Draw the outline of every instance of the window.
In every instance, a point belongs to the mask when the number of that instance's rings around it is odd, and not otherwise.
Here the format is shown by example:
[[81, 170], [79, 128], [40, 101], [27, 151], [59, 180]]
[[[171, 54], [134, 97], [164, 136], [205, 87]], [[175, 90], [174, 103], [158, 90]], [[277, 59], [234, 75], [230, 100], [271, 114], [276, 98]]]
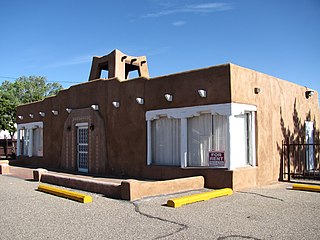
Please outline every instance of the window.
[[255, 167], [255, 115], [256, 107], [251, 105], [231, 103], [219, 104], [198, 106], [181, 108], [174, 108], [149, 111], [146, 113], [147, 127], [147, 164], [163, 165], [187, 167], [218, 167], [227, 168], [231, 170], [250, 165]]
[[253, 121], [254, 117], [253, 112], [251, 112], [245, 114], [246, 118], [246, 124], [245, 128], [246, 134], [247, 155], [247, 165], [255, 166], [256, 165], [255, 160], [255, 145], [254, 141], [255, 137], [254, 135], [255, 133], [254, 128], [255, 126]]
[[226, 152], [227, 148], [227, 125], [228, 121], [226, 116], [215, 115], [211, 115], [211, 113], [206, 113], [199, 116], [193, 117], [188, 119], [188, 133], [187, 137], [188, 145], [188, 166], [209, 166], [209, 151], [219, 151]]
[[[311, 145], [307, 145], [306, 148], [306, 167], [308, 171], [313, 170], [315, 169], [314, 152], [313, 146]], [[305, 138], [306, 144], [313, 144], [314, 142], [314, 123], [310, 121], [305, 121]]]
[[33, 141], [32, 156], [36, 156], [41, 157], [43, 156], [43, 128], [36, 128], [31, 130], [33, 130]]
[[22, 147], [21, 151], [21, 155], [23, 155], [27, 156], [28, 154], [29, 145], [30, 137], [30, 130], [28, 129], [22, 129], [21, 132]]
[[17, 155], [29, 156], [30, 157], [35, 156], [42, 157], [43, 155], [43, 123], [41, 122], [32, 122], [30, 123], [22, 124], [18, 124], [17, 127], [17, 134], [18, 132], [17, 140], [18, 138], [17, 145]]
[[233, 130], [231, 134], [232, 139], [231, 144], [232, 151], [234, 154], [234, 160], [232, 164], [233, 168], [248, 166], [248, 165], [255, 166], [255, 149], [254, 144], [255, 140], [254, 132], [255, 134], [254, 128], [254, 124], [253, 120], [254, 116], [252, 112], [248, 112], [234, 116], [233, 123]]
[[228, 145], [228, 117], [226, 116], [218, 115], [214, 115], [212, 116], [213, 136], [213, 143], [212, 150], [219, 151], [227, 151]]
[[156, 165], [163, 165], [180, 166], [180, 121], [177, 119], [171, 119], [163, 117], [152, 121], [152, 152], [152, 163]]
[[211, 151], [212, 145], [212, 134], [211, 113], [205, 114], [195, 117], [188, 119], [188, 132], [187, 136], [188, 142], [188, 166], [208, 166], [208, 153], [210, 149]]

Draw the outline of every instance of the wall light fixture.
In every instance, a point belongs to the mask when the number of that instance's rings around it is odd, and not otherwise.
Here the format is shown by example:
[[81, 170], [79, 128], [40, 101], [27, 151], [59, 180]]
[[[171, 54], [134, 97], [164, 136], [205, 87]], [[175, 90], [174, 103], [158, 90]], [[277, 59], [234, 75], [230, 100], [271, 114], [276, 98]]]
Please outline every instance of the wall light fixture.
[[91, 105], [91, 108], [96, 111], [100, 110], [99, 109], [99, 105], [95, 104]]
[[207, 94], [206, 90], [202, 89], [199, 89], [198, 92], [199, 96], [203, 98], [206, 98]]
[[140, 97], [136, 98], [136, 100], [138, 104], [143, 105], [144, 103], [144, 99]]
[[173, 96], [170, 94], [165, 94], [165, 97], [168, 102], [172, 102], [173, 100]]
[[117, 101], [113, 101], [112, 104], [115, 108], [119, 108], [120, 107], [120, 103]]
[[51, 113], [52, 111], [53, 115], [57, 116], [58, 114], [58, 110], [52, 110]]

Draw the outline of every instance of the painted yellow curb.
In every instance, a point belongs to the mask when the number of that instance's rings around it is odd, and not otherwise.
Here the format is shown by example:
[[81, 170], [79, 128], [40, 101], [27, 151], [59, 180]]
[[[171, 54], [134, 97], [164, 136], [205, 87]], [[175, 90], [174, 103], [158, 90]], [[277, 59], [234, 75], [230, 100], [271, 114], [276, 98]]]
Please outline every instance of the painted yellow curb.
[[208, 192], [201, 193], [183, 197], [172, 199], [167, 201], [167, 206], [176, 208], [186, 204], [188, 204], [196, 202], [203, 201], [223, 196], [232, 195], [233, 193], [232, 189], [228, 188], [223, 188], [225, 189], [216, 190]]
[[300, 190], [309, 191], [320, 192], [320, 186], [313, 185], [299, 184], [293, 184], [292, 187], [293, 190]]
[[92, 202], [92, 197], [87, 195], [62, 189], [46, 185], [44, 185], [40, 184], [37, 190], [55, 195], [62, 197], [63, 197], [77, 201], [83, 203], [88, 203]]

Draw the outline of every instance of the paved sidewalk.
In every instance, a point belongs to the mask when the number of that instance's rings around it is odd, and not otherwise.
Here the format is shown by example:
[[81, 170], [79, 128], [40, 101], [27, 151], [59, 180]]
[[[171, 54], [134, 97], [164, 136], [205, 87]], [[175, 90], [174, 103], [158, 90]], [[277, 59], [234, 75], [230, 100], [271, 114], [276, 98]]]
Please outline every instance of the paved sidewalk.
[[[68, 177], [68, 176], [72, 177], [77, 178], [92, 180], [105, 182], [116, 183], [121, 183], [124, 179], [105, 177], [98, 177], [94, 176], [84, 175], [73, 173], [65, 173], [53, 171], [48, 171], [48, 173], [55, 174], [53, 175]], [[37, 168], [14, 166], [10, 165], [10, 172], [9, 176], [11, 176], [27, 180], [33, 180], [33, 170]]]

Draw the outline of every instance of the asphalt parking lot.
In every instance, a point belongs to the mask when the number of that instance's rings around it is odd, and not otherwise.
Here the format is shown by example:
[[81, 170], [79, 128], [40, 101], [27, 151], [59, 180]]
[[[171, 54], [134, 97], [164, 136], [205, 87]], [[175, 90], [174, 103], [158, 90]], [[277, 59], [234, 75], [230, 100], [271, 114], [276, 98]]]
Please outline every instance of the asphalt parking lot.
[[93, 202], [84, 204], [36, 191], [38, 183], [8, 176], [0, 175], [0, 239], [317, 239], [320, 232], [320, 193], [288, 190], [291, 184], [281, 183], [240, 192], [236, 192], [231, 196], [219, 198], [183, 206], [175, 209], [165, 206], [166, 201], [170, 198], [199, 192], [197, 191], [166, 196], [153, 197], [133, 202], [111, 199], [100, 195], [89, 193], [93, 198]]

